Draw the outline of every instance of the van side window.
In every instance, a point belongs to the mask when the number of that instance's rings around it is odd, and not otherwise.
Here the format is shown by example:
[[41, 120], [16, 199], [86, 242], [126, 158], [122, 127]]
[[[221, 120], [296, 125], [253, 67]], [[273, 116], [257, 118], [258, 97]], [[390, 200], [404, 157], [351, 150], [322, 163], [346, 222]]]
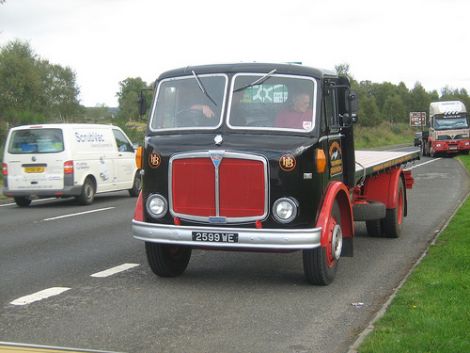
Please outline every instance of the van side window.
[[134, 152], [134, 149], [131, 144], [126, 137], [121, 131], [113, 129], [113, 133], [115, 138], [117, 147], [119, 152]]

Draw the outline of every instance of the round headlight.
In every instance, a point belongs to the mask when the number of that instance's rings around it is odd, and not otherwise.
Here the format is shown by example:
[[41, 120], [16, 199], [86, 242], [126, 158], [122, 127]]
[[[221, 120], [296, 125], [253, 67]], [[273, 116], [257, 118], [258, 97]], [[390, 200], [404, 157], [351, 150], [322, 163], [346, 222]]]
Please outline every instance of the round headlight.
[[153, 194], [149, 196], [147, 200], [146, 205], [147, 210], [151, 216], [155, 218], [159, 218], [163, 217], [166, 213], [168, 209], [168, 205], [166, 199], [162, 196], [158, 194]]
[[273, 215], [276, 220], [281, 223], [288, 223], [294, 220], [297, 215], [298, 204], [295, 199], [289, 198], [280, 198], [274, 202], [272, 212], [273, 210]]

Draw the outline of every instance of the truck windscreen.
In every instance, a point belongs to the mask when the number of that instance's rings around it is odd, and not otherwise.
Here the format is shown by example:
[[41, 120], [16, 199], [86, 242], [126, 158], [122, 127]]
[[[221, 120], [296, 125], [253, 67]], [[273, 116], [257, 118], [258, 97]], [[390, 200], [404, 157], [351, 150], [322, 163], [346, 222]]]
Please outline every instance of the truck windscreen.
[[158, 85], [156, 103], [151, 117], [150, 128], [154, 130], [214, 129], [220, 126], [224, 104], [227, 81], [227, 76], [222, 74], [200, 75], [195, 74], [190, 76], [180, 77], [162, 80]]
[[467, 118], [465, 117], [457, 117], [453, 118], [435, 118], [434, 121], [434, 128], [437, 130], [461, 129], [467, 128], [469, 127]]
[[[268, 76], [261, 74], [241, 74], [235, 75], [232, 85], [228, 121], [229, 126], [235, 129], [284, 130], [300, 132], [307, 132], [312, 131], [315, 125], [315, 112], [316, 82], [313, 78], [272, 74]], [[251, 84], [264, 77], [260, 84]]]

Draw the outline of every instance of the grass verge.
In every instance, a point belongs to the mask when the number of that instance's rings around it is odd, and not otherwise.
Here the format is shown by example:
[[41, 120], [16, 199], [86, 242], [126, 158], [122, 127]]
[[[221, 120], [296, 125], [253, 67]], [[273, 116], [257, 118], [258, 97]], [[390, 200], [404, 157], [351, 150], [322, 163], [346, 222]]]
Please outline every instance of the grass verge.
[[[458, 352], [470, 352], [470, 307], [468, 303], [470, 290], [470, 197], [457, 212], [447, 227], [440, 235], [435, 244], [430, 246], [428, 254], [416, 268], [404, 285], [398, 292], [386, 314], [374, 324], [375, 328], [358, 349], [359, 353], [379, 352], [383, 353], [392, 352], [427, 352], [431, 353]], [[459, 158], [470, 172], [470, 156], [463, 156]]]
[[387, 122], [384, 122], [379, 125], [374, 127], [363, 127], [357, 124], [354, 128], [355, 147], [359, 149], [380, 147], [393, 145], [404, 144], [406, 143], [411, 145], [413, 143], [416, 130], [410, 127], [406, 124], [395, 124], [391, 125]]

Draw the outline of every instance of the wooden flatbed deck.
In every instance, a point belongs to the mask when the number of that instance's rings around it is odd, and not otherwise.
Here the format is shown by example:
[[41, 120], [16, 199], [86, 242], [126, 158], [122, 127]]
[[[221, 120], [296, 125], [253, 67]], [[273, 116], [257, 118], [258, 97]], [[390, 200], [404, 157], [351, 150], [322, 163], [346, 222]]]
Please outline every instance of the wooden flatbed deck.
[[420, 155], [419, 151], [406, 152], [386, 151], [364, 151], [358, 150], [355, 152], [356, 164], [355, 178], [357, 183], [363, 176], [367, 176], [384, 171], [392, 167], [405, 164], [411, 161], [419, 159]]

